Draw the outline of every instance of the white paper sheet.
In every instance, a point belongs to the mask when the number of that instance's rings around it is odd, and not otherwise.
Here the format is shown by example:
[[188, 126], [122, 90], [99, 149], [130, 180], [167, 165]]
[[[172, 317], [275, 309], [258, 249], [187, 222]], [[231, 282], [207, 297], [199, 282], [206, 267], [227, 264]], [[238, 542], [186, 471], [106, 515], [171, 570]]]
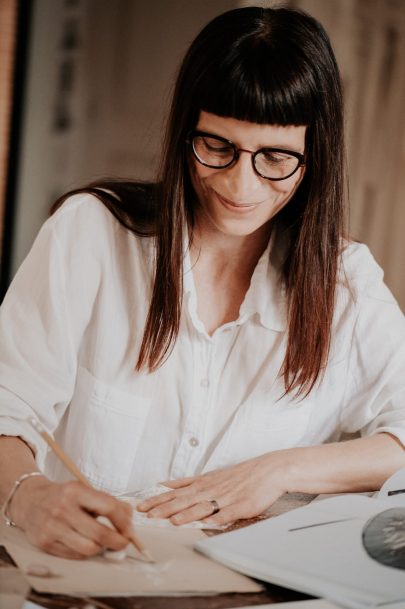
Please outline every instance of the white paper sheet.
[[[142, 596], [151, 595], [155, 596], [215, 594], [229, 592], [258, 592], [263, 589], [259, 584], [193, 551], [193, 544], [205, 536], [202, 530], [159, 528], [150, 526], [137, 528], [137, 536], [153, 555], [157, 562], [152, 564], [130, 558], [117, 562], [108, 561], [101, 556], [85, 560], [69, 560], [53, 556], [42, 551], [30, 544], [20, 529], [8, 527], [1, 521], [0, 528], [0, 540], [34, 589], [43, 592], [65, 594], [76, 596]], [[48, 576], [35, 576], [28, 573], [37, 571], [39, 565], [48, 570]], [[133, 550], [132, 556], [137, 556]]]
[[384, 609], [391, 609], [390, 603], [401, 603], [405, 609], [405, 571], [382, 565], [368, 555], [362, 544], [362, 529], [366, 521], [375, 514], [390, 507], [388, 502], [362, 496], [344, 495], [312, 504], [272, 519], [258, 523], [244, 529], [200, 541], [195, 545], [199, 550], [217, 560], [253, 577], [320, 596], [344, 606], [360, 609], [375, 607], [384, 605]]

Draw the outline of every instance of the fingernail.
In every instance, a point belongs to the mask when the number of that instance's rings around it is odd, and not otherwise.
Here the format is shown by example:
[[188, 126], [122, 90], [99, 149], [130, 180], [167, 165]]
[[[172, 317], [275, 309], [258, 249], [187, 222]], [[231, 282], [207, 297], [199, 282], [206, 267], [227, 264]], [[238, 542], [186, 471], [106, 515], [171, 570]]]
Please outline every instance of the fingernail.
[[171, 522], [177, 523], [181, 523], [183, 519], [184, 518], [180, 515], [174, 515], [174, 516], [170, 518]]

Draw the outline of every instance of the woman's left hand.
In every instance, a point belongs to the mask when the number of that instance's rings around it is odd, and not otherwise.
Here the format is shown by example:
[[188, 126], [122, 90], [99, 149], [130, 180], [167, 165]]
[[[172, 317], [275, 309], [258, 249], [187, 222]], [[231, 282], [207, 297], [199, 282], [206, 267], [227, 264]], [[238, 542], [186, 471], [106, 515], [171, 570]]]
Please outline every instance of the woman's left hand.
[[[138, 511], [147, 512], [150, 518], [169, 518], [176, 526], [200, 519], [208, 525], [221, 525], [256, 516], [263, 512], [286, 491], [285, 463], [282, 453], [288, 451], [281, 451], [266, 454], [224, 469], [215, 470], [199, 476], [180, 479], [161, 483], [173, 490], [161, 494], [145, 500], [137, 506]], [[213, 515], [217, 503], [219, 511]]]

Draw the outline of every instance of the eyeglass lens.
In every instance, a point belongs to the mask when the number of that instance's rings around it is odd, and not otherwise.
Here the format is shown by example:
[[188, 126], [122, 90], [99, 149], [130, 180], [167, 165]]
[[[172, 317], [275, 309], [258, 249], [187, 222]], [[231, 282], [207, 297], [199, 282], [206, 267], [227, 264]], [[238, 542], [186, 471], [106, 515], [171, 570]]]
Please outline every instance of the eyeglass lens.
[[[238, 149], [232, 144], [215, 137], [197, 134], [193, 136], [192, 144], [194, 153], [198, 160], [205, 165], [214, 168], [224, 168], [232, 164], [238, 155]], [[258, 151], [253, 156], [254, 165], [256, 170], [261, 176], [272, 179], [282, 179], [288, 177], [296, 171], [300, 163], [298, 158], [287, 153], [272, 150], [271, 148]]]

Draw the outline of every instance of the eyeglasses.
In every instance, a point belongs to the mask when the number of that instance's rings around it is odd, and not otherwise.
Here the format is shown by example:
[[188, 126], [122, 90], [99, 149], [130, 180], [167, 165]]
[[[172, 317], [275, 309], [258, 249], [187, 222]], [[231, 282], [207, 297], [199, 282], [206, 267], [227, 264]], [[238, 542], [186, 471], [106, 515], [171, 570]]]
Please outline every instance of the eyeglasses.
[[239, 148], [231, 141], [216, 135], [196, 130], [189, 133], [186, 141], [191, 147], [194, 157], [203, 165], [215, 169], [223, 169], [228, 167], [237, 162], [241, 152], [247, 152], [251, 154], [253, 170], [260, 176], [273, 181], [277, 181], [286, 179], [293, 175], [299, 167], [305, 165], [305, 158], [303, 154], [293, 151], [271, 147], [267, 147], [254, 151]]

